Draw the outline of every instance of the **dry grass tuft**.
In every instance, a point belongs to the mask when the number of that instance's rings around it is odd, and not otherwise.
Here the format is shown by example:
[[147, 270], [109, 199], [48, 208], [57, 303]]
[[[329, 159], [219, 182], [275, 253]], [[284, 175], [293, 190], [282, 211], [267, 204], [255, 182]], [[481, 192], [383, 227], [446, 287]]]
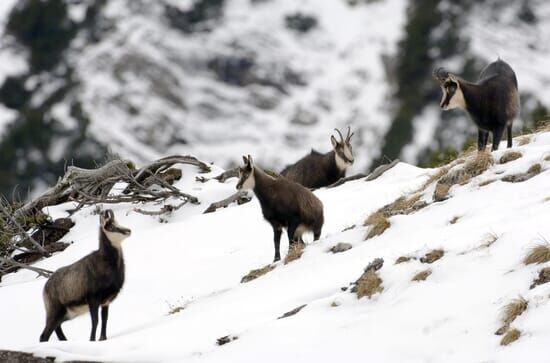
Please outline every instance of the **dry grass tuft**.
[[432, 271], [429, 269], [422, 271], [417, 273], [412, 279], [411, 281], [425, 281], [430, 274], [431, 276]]
[[440, 183], [438, 182], [434, 191], [433, 196], [433, 200], [437, 202], [440, 201], [447, 199], [448, 193], [452, 185], [444, 183]]
[[521, 335], [521, 333], [517, 328], [516, 330], [515, 328], [508, 331], [501, 340], [500, 344], [503, 346], [506, 346], [517, 340], [518, 340]]
[[289, 248], [288, 252], [284, 260], [284, 264], [287, 264], [300, 258], [301, 258], [302, 255], [305, 248], [305, 244], [300, 242], [297, 242], [292, 244]]
[[[463, 177], [467, 178], [466, 182], [473, 177], [481, 174], [487, 170], [494, 162], [490, 152], [484, 152], [486, 151], [477, 153], [476, 158], [469, 159], [465, 164], [463, 168], [464, 174], [463, 172]], [[464, 182], [459, 181], [460, 184], [463, 184]]]
[[478, 152], [475, 157], [470, 157], [464, 164], [464, 165], [447, 173], [438, 180], [433, 196], [433, 201], [441, 201], [447, 199], [449, 190], [453, 185], [458, 184], [463, 185], [469, 182], [472, 178], [484, 173], [493, 163], [492, 155], [488, 152]]
[[414, 257], [406, 256], [401, 256], [397, 258], [394, 264], [399, 264], [407, 262], [413, 259], [414, 259]]
[[357, 280], [354, 287], [351, 291], [356, 293], [358, 298], [359, 299], [365, 296], [367, 296], [369, 299], [375, 294], [383, 291], [382, 280], [374, 269], [369, 269]]
[[548, 155], [543, 159], [546, 161], [550, 161], [550, 154]]
[[518, 146], [523, 146], [529, 144], [531, 141], [531, 136], [529, 135], [525, 135], [518, 137]]
[[509, 303], [503, 307], [502, 312], [501, 319], [504, 326], [508, 326], [520, 315], [527, 309], [528, 305], [528, 301], [524, 299], [521, 295], [519, 298], [513, 300]]
[[447, 167], [443, 167], [439, 168], [438, 172], [430, 177], [424, 184], [420, 189], [419, 191], [423, 191], [433, 183], [439, 180], [449, 172], [450, 168], [451, 167], [445, 166]]
[[365, 222], [365, 226], [369, 226], [369, 228], [365, 240], [369, 239], [382, 234], [391, 226], [391, 224], [386, 217], [383, 212], [380, 210], [372, 214], [371, 214]]
[[538, 245], [531, 249], [524, 258], [523, 262], [525, 265], [532, 264], [539, 264], [544, 263], [550, 261], [550, 244], [546, 243]]
[[456, 224], [460, 218], [460, 216], [456, 216], [452, 218], [449, 222], [449, 224]]
[[429, 252], [424, 256], [420, 258], [421, 263], [426, 263], [430, 264], [438, 260], [443, 257], [444, 253], [444, 251], [440, 249], [436, 249]]
[[479, 247], [480, 248], [488, 248], [498, 240], [500, 236], [494, 233], [488, 233], [485, 237], [482, 243]]
[[490, 184], [496, 181], [498, 179], [489, 179], [479, 183], [479, 186], [482, 187]]
[[537, 163], [532, 165], [531, 166], [525, 173], [514, 174], [508, 175], [502, 178], [502, 181], [516, 183], [525, 181], [537, 175], [542, 171], [542, 167], [541, 164]]
[[531, 166], [526, 173], [530, 174], [538, 174], [542, 171], [542, 167], [540, 163], [537, 163], [532, 165]]
[[258, 269], [251, 270], [250, 272], [241, 279], [241, 283], [246, 283], [266, 274], [271, 271], [277, 266], [270, 264]]
[[504, 164], [518, 159], [522, 157], [522, 155], [520, 152], [514, 151], [508, 151], [504, 153], [499, 160], [500, 165], [501, 164]]

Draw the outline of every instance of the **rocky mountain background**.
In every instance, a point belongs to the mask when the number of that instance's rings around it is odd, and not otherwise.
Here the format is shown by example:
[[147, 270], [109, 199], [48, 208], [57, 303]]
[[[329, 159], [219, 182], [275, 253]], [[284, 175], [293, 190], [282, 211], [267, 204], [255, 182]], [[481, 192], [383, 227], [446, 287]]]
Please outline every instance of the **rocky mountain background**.
[[68, 165], [90, 167], [103, 163], [112, 153], [140, 162], [173, 153], [190, 154], [225, 167], [238, 163], [242, 154], [252, 154], [262, 166], [277, 170], [313, 149], [330, 150], [329, 134], [336, 128], [353, 127], [356, 161], [352, 171], [366, 171], [387, 159], [398, 158], [424, 166], [435, 165], [464, 146], [477, 132], [462, 111], [443, 113], [438, 108], [440, 90], [430, 75], [435, 66], [444, 66], [472, 81], [487, 63], [500, 57], [510, 63], [517, 73], [522, 99], [522, 114], [515, 124], [516, 134], [546, 118], [550, 101], [550, 3], [543, 0], [419, 1], [387, 0], [1, 0], [0, 9], [0, 192], [9, 198], [23, 198], [52, 184]]

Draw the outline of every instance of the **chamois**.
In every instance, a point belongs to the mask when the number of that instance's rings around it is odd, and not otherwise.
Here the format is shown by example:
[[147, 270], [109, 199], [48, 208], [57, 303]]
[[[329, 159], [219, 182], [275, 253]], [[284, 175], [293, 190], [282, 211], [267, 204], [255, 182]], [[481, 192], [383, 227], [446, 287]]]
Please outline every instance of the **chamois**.
[[102, 323], [100, 340], [105, 340], [109, 306], [121, 289], [124, 282], [124, 262], [121, 247], [121, 242], [131, 235], [131, 230], [118, 225], [115, 220], [113, 211], [109, 209], [100, 213], [99, 249], [93, 252], [72, 264], [59, 269], [49, 278], [44, 287], [43, 296], [46, 313], [46, 325], [40, 337], [41, 342], [48, 340], [54, 330], [59, 340], [67, 340], [61, 328], [63, 322], [90, 311], [92, 326], [90, 340], [95, 341], [98, 319], [98, 312], [100, 305]]
[[439, 68], [433, 72], [433, 77], [439, 82], [443, 93], [440, 107], [444, 110], [449, 110], [455, 108], [465, 109], [478, 128], [478, 150], [484, 150], [487, 144], [489, 132], [491, 132], [493, 137], [492, 151], [497, 150], [505, 128], [507, 129], [507, 148], [512, 147], [512, 124], [519, 111], [519, 96], [516, 76], [510, 65], [499, 59], [484, 68], [476, 83], [468, 82], [448, 72], [444, 68]]
[[313, 232], [315, 241], [319, 239], [324, 221], [322, 203], [311, 191], [299, 184], [283, 177], [273, 178], [254, 165], [252, 158], [248, 154], [248, 157], [243, 156], [244, 166], [239, 168], [239, 180], [236, 189], [253, 190], [259, 201], [264, 218], [270, 223], [273, 229], [275, 251], [274, 262], [280, 260], [280, 241], [283, 228], [286, 228], [290, 246], [296, 242], [302, 242], [302, 234], [308, 230]]
[[296, 182], [308, 188], [318, 188], [332, 184], [345, 176], [346, 170], [354, 161], [350, 140], [354, 133], [350, 133], [349, 126], [345, 141], [339, 129], [335, 129], [341, 138], [339, 142], [332, 134], [330, 139], [332, 144], [333, 150], [324, 154], [312, 150], [310, 154], [305, 156], [297, 162], [286, 167], [280, 174], [284, 176], [288, 179]]

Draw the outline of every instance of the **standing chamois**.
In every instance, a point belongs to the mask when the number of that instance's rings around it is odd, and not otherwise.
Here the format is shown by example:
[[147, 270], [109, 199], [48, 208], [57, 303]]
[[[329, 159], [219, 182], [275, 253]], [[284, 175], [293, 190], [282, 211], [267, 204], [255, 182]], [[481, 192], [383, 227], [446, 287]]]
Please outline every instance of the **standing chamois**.
[[124, 263], [121, 246], [121, 242], [131, 235], [131, 230], [118, 225], [115, 220], [113, 211], [109, 209], [102, 212], [100, 216], [99, 243], [99, 249], [70, 265], [61, 268], [54, 272], [45, 285], [43, 292], [43, 296], [46, 312], [46, 325], [40, 337], [41, 342], [48, 340], [54, 330], [59, 340], [67, 340], [61, 328], [63, 322], [90, 311], [92, 326], [90, 340], [95, 341], [98, 319], [98, 312], [100, 305], [102, 323], [100, 340], [105, 340], [109, 306], [122, 288], [124, 281]]
[[466, 110], [478, 127], [478, 150], [484, 150], [487, 144], [489, 132], [491, 132], [493, 137], [492, 151], [497, 150], [505, 128], [507, 129], [507, 148], [512, 147], [512, 124], [519, 111], [519, 96], [516, 76], [510, 65], [499, 59], [485, 67], [476, 83], [470, 83], [448, 72], [441, 67], [433, 72], [434, 78], [439, 82], [443, 93], [440, 107], [444, 110], [449, 110], [457, 107]]
[[290, 180], [294, 181], [308, 188], [318, 188], [330, 185], [344, 177], [346, 173], [346, 169], [353, 164], [354, 160], [350, 139], [355, 134], [350, 132], [349, 126], [345, 141], [339, 129], [335, 129], [341, 138], [339, 142], [332, 134], [330, 139], [334, 150], [324, 154], [312, 150], [310, 154], [305, 156], [297, 162], [286, 167], [280, 174]]
[[296, 242], [302, 242], [302, 234], [306, 231], [313, 231], [315, 241], [319, 239], [324, 221], [322, 203], [312, 192], [301, 185], [283, 177], [275, 178], [270, 176], [253, 164], [253, 161], [249, 154], [248, 158], [243, 156], [244, 166], [239, 168], [239, 180], [236, 189], [253, 190], [259, 201], [264, 218], [271, 224], [274, 234], [275, 257], [274, 262], [280, 260], [280, 241], [283, 228], [286, 228], [290, 245]]

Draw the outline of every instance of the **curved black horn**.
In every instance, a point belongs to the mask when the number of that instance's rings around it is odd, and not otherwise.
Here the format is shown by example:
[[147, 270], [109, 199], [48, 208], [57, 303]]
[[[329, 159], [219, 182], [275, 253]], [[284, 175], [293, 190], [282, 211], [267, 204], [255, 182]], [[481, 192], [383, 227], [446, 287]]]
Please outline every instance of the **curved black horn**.
[[346, 138], [346, 141], [349, 141], [354, 134], [354, 133], [351, 132], [351, 130], [350, 126], [348, 126], [348, 130]]
[[335, 127], [335, 131], [339, 134], [340, 138], [340, 141], [343, 142], [344, 142], [344, 139], [340, 131], [336, 128]]
[[433, 77], [438, 80], [446, 79], [447, 78], [449, 74], [443, 67], [438, 67], [440, 68], [435, 69], [432, 74]]

